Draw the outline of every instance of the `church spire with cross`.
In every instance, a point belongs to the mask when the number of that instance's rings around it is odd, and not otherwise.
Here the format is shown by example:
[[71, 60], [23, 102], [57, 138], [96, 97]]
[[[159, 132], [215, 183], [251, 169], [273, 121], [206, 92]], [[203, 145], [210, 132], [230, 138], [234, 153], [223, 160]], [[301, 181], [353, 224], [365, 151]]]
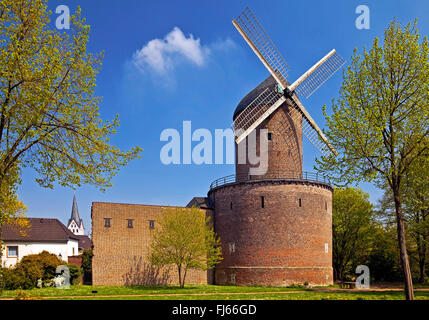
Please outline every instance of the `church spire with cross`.
[[78, 209], [77, 202], [75, 194], [74, 194], [71, 214], [71, 218], [69, 220], [67, 228], [76, 235], [84, 235], [84, 227], [83, 222], [79, 215], [79, 211]]

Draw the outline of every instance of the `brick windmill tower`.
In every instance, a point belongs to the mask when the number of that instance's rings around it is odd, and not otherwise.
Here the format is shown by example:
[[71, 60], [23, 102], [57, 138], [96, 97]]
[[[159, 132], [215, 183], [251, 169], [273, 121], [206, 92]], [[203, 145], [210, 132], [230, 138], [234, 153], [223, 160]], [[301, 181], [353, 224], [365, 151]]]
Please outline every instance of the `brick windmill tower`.
[[[318, 62], [291, 85], [287, 80], [287, 66], [283, 58], [250, 10], [246, 9], [233, 23], [248, 44], [270, 73], [269, 77], [243, 98], [234, 112], [232, 126], [236, 136], [236, 174], [218, 179], [212, 183], [208, 195], [213, 204], [215, 230], [221, 239], [224, 259], [215, 269], [215, 283], [221, 284], [285, 286], [295, 283], [307, 283], [317, 285], [328, 285], [333, 283], [331, 246], [332, 242], [332, 187], [324, 177], [313, 173], [303, 172], [302, 157], [302, 136], [306, 136], [323, 155], [336, 152], [300, 101], [298, 94], [307, 98], [313, 93], [345, 63], [334, 49]], [[256, 164], [249, 158], [253, 153], [262, 161], [264, 151], [267, 156], [261, 171], [261, 163]]]

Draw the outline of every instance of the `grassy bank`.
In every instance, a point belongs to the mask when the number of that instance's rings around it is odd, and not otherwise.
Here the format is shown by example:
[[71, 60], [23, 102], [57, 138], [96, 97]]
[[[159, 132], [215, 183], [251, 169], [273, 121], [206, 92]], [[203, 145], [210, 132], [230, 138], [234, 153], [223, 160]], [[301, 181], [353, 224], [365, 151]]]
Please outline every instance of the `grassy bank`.
[[[28, 298], [43, 299], [56, 299], [67, 300], [71, 299], [100, 300], [98, 299], [107, 300], [113, 299], [118, 300], [162, 300], [166, 299], [183, 300], [299, 300], [400, 300], [404, 299], [404, 295], [402, 291], [396, 291], [388, 289], [385, 291], [377, 291], [341, 290], [337, 287], [333, 286], [326, 288], [316, 288], [308, 289], [301, 287], [249, 287], [227, 286], [205, 285], [189, 285], [182, 289], [174, 286], [160, 287], [130, 287], [108, 286], [90, 286], [82, 285], [80, 286], [71, 286], [70, 289], [47, 288], [27, 290], [22, 290], [23, 295]], [[14, 299], [20, 292], [19, 290], [4, 290], [0, 297], [4, 299]], [[425, 291], [415, 291], [416, 299], [423, 300], [429, 300], [429, 289]]]

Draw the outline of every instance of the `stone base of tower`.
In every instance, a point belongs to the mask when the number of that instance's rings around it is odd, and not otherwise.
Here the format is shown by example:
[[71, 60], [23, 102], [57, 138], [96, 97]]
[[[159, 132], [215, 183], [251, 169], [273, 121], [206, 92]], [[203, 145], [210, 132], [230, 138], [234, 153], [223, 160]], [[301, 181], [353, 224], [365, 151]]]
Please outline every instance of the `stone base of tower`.
[[311, 175], [303, 173], [293, 178], [276, 178], [241, 181], [229, 183], [225, 178], [225, 184], [217, 184], [208, 192], [214, 206], [214, 230], [221, 239], [223, 261], [215, 267], [215, 284], [224, 285], [237, 285], [288, 286], [294, 284], [329, 285], [333, 284], [332, 253], [332, 187], [326, 182], [310, 179]]
[[215, 284], [220, 285], [258, 286], [289, 286], [295, 284], [307, 284], [315, 286], [328, 286], [333, 284], [333, 270], [329, 267], [323, 268], [307, 267], [292, 268], [294, 267], [277, 267], [273, 268], [261, 267], [231, 267], [229, 268], [216, 268], [215, 279]]

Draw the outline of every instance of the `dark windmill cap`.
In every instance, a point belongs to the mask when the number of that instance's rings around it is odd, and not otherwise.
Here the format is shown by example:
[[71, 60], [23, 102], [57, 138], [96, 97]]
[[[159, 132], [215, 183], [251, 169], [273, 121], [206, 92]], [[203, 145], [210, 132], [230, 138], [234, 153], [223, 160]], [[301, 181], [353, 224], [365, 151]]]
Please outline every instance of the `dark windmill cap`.
[[267, 78], [251, 91], [240, 101], [235, 110], [233, 116], [233, 120], [254, 100], [266, 89], [269, 88], [273, 90], [276, 90], [277, 86], [277, 82], [271, 75]]

